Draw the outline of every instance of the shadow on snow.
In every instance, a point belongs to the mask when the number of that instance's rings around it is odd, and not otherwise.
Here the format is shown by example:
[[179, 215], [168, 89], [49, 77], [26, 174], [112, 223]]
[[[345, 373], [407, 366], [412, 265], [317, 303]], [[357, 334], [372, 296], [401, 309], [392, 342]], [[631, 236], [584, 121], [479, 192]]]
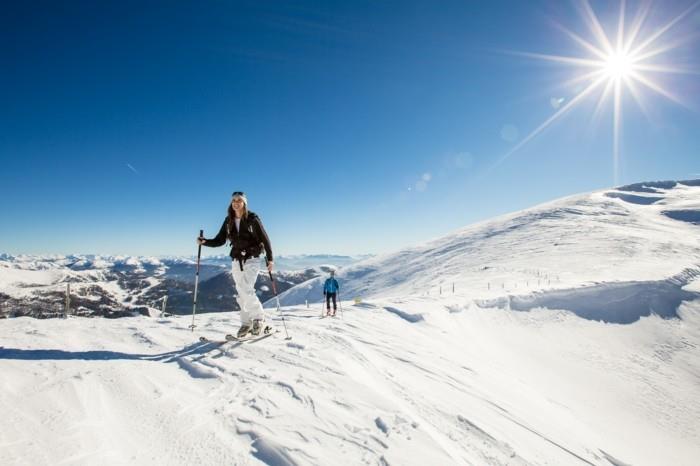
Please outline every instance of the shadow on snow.
[[54, 349], [21, 349], [0, 347], [0, 360], [4, 359], [27, 360], [80, 360], [101, 361], [124, 360], [157, 361], [155, 362], [173, 362], [184, 356], [203, 355], [214, 349], [219, 347], [224, 343], [218, 342], [197, 342], [197, 343], [187, 346], [179, 350], [156, 354], [135, 354], [103, 350], [73, 351], [69, 351]]

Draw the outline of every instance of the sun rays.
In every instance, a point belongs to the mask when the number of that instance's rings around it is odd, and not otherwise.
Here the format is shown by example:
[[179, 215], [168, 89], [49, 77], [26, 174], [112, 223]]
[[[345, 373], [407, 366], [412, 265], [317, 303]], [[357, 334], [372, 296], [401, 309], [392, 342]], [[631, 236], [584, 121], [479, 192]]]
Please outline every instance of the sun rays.
[[606, 108], [612, 107], [612, 135], [613, 177], [616, 185], [619, 181], [620, 144], [622, 129], [623, 95], [629, 94], [642, 112], [647, 113], [643, 95], [646, 90], [680, 105], [687, 106], [681, 98], [665, 86], [661, 78], [665, 74], [698, 74], [697, 70], [661, 62], [673, 50], [687, 42], [687, 38], [671, 40], [667, 39], [668, 33], [700, 5], [697, 1], [665, 23], [655, 24], [651, 14], [651, 3], [647, 1], [640, 5], [631, 21], [627, 25], [627, 5], [625, 0], [621, 0], [613, 34], [607, 33], [593, 8], [587, 0], [581, 0], [579, 4], [580, 15], [587, 28], [588, 37], [584, 37], [561, 25], [556, 25], [568, 38], [584, 51], [582, 55], [567, 56], [538, 53], [516, 53], [525, 57], [553, 62], [576, 69], [576, 76], [565, 84], [583, 83], [583, 88], [524, 138], [497, 161], [496, 166], [520, 149], [585, 99], [598, 96], [594, 117], [600, 116]]

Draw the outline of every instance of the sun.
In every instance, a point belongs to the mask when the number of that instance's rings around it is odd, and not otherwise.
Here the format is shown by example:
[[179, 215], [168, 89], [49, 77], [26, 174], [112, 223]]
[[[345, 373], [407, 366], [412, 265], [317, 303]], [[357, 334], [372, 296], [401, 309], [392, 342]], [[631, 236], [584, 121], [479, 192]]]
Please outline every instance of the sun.
[[612, 35], [605, 31], [588, 0], [578, 0], [581, 17], [590, 32], [590, 37], [583, 37], [558, 24], [557, 27], [586, 53], [576, 56], [567, 56], [536, 53], [512, 52], [519, 55], [575, 67], [582, 71], [562, 85], [583, 85], [582, 89], [547, 119], [496, 162], [495, 167], [542, 132], [555, 121], [584, 100], [597, 94], [596, 117], [600, 114], [608, 102], [612, 103], [613, 179], [615, 184], [619, 184], [619, 165], [623, 102], [623, 94], [629, 94], [645, 114], [645, 105], [642, 100], [642, 90], [660, 95], [682, 106], [687, 106], [686, 102], [664, 86], [659, 78], [664, 74], [688, 74], [697, 76], [700, 72], [696, 69], [668, 64], [666, 58], [667, 53], [687, 42], [689, 38], [667, 40], [669, 30], [675, 27], [700, 5], [700, 0], [696, 0], [686, 9], [666, 23], [655, 22], [650, 16], [651, 2], [642, 2], [631, 24], [626, 23], [626, 0], [621, 0], [616, 30]]
[[608, 57], [602, 65], [603, 71], [607, 78], [613, 80], [628, 79], [633, 76], [634, 66], [634, 61], [632, 57], [623, 51], [616, 51], [608, 56]]

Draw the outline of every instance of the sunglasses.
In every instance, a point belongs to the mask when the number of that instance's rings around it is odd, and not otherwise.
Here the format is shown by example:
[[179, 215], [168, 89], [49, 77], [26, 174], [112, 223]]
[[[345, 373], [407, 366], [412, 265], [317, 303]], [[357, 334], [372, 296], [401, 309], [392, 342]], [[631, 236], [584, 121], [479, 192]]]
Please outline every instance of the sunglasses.
[[232, 196], [245, 196], [245, 193], [241, 191], [237, 191], [233, 192]]

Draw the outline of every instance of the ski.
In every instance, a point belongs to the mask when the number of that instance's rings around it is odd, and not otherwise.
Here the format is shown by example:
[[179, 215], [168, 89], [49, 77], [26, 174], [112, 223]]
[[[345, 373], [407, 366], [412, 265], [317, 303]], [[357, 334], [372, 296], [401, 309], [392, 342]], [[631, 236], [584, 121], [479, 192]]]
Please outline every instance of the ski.
[[227, 334], [223, 340], [216, 340], [208, 338], [204, 336], [199, 336], [199, 341], [203, 343], [222, 344], [230, 342], [252, 342], [260, 340], [271, 336], [279, 332], [279, 331], [268, 325], [263, 330], [260, 334], [256, 335], [250, 334], [250, 333], [240, 338], [236, 336], [231, 334]]
[[277, 330], [271, 333], [256, 335], [248, 335], [244, 337], [240, 338], [233, 335], [226, 335], [225, 340], [213, 340], [203, 336], [199, 338], [199, 342], [221, 345], [232, 342], [253, 342], [258, 341], [271, 336], [274, 334], [280, 332]]
[[247, 336], [240, 338], [233, 335], [226, 335], [226, 341], [231, 342], [238, 342], [242, 343], [246, 342], [249, 343], [253, 343], [269, 337], [278, 332], [276, 331], [271, 333], [252, 336]]
[[200, 342], [205, 343], [220, 344], [224, 344], [228, 342], [228, 340], [213, 340], [203, 336], [200, 336], [199, 339]]
[[226, 341], [240, 342], [251, 341], [256, 341], [273, 335], [279, 331], [272, 328], [274, 327], [267, 325], [260, 334], [256, 335], [250, 334], [250, 333], [240, 338], [234, 335], [228, 334], [225, 337]]

